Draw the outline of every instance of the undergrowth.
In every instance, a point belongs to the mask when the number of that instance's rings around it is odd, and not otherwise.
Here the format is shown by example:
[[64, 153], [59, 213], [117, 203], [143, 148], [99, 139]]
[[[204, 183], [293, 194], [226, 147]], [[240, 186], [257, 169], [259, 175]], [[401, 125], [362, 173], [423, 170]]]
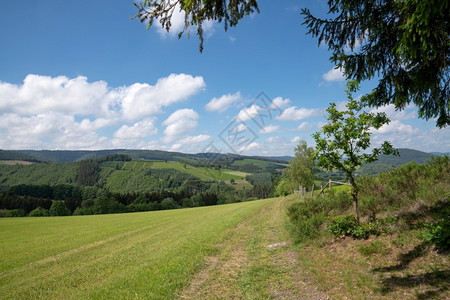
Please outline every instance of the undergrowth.
[[287, 213], [291, 223], [291, 227], [294, 238], [297, 242], [304, 242], [331, 233], [337, 237], [349, 236], [360, 239], [366, 239], [373, 235], [386, 235], [396, 232], [408, 231], [414, 229], [422, 231], [423, 241], [434, 243], [437, 248], [448, 249], [450, 241], [449, 230], [450, 211], [449, 207], [450, 185], [450, 163], [448, 155], [440, 157], [435, 157], [426, 164], [420, 165], [414, 162], [409, 163], [390, 172], [380, 174], [376, 177], [365, 176], [358, 178], [357, 184], [360, 186], [359, 209], [361, 220], [359, 224], [351, 214], [352, 198], [347, 190], [329, 191], [323, 199], [321, 195], [317, 195], [313, 198], [306, 198], [291, 205], [288, 209]]

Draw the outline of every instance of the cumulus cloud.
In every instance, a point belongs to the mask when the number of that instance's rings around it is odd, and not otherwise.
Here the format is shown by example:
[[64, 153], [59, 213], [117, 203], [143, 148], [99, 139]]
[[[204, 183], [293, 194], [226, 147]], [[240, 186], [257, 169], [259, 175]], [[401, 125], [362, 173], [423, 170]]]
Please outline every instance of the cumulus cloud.
[[297, 137], [292, 138], [291, 141], [293, 143], [297, 143], [301, 140], [303, 140], [301, 138], [297, 136]]
[[241, 110], [238, 115], [236, 119], [240, 122], [244, 122], [252, 119], [259, 115], [261, 107], [260, 109], [260, 107], [256, 105], [252, 105], [251, 107], [247, 107]]
[[132, 139], [140, 139], [148, 137], [157, 134], [157, 129], [154, 124], [154, 118], [147, 118], [135, 123], [131, 126], [123, 125], [113, 134], [114, 138], [125, 140]]
[[389, 104], [381, 107], [375, 108], [374, 108], [370, 111], [374, 113], [380, 112], [384, 112], [391, 120], [408, 120], [413, 119], [417, 117], [416, 114], [415, 110], [410, 106], [402, 110], [397, 110], [393, 104]]
[[282, 112], [282, 114], [277, 117], [277, 119], [285, 121], [296, 121], [307, 118], [319, 115], [320, 114], [320, 110], [319, 109], [315, 109], [297, 108], [296, 106], [292, 106], [287, 108]]
[[262, 134], [268, 134], [276, 132], [280, 127], [281, 126], [275, 125], [269, 124], [271, 125], [266, 126], [259, 131]]
[[180, 150], [184, 152], [198, 151], [198, 147], [197, 147], [199, 143], [202, 143], [211, 139], [211, 136], [207, 135], [199, 135], [195, 136], [188, 136], [181, 139], [176, 143], [172, 145], [170, 149], [171, 151], [175, 151]]
[[122, 111], [125, 119], [130, 120], [134, 120], [149, 115], [161, 112], [162, 107], [187, 99], [205, 87], [205, 84], [202, 77], [195, 77], [185, 74], [172, 74], [168, 77], [159, 79], [154, 86], [137, 83], [123, 90]]
[[336, 81], [344, 81], [345, 79], [344, 72], [342, 68], [334, 68], [330, 70], [327, 73], [323, 74], [323, 78], [324, 80], [329, 82]]
[[281, 97], [277, 97], [272, 100], [271, 107], [273, 109], [280, 109], [284, 108], [288, 106], [290, 102], [290, 99], [284, 99]]
[[253, 150], [256, 150], [261, 148], [261, 145], [259, 143], [253, 142], [251, 143], [246, 145], [240, 148], [239, 147], [239, 152], [245, 152]]
[[[202, 77], [196, 77], [185, 74], [172, 74], [167, 77], [159, 79], [156, 84], [138, 83], [117, 88], [109, 87], [105, 81], [88, 82], [87, 77], [81, 76], [72, 79], [65, 76], [52, 77], [30, 74], [24, 79], [23, 84], [13, 84], [5, 82], [0, 82], [0, 149], [96, 149], [113, 147], [125, 139], [132, 140], [144, 136], [156, 134], [153, 115], [162, 111], [162, 108], [187, 99], [204, 88], [205, 84]], [[115, 131], [114, 140], [106, 138], [100, 134], [99, 130]], [[114, 126], [120, 126], [124, 122], [128, 123], [118, 128]]]
[[242, 96], [241, 96], [240, 92], [237, 92], [233, 94], [227, 94], [222, 96], [218, 98], [215, 97], [211, 99], [211, 100], [207, 105], [206, 103], [205, 109], [208, 111], [214, 111], [223, 112], [229, 109], [233, 104], [242, 100]]
[[170, 142], [176, 137], [178, 137], [193, 131], [197, 126], [197, 121], [199, 117], [198, 113], [191, 109], [179, 109], [170, 115], [163, 123], [166, 127], [164, 133], [166, 136], [165, 141]]
[[312, 125], [307, 122], [303, 122], [294, 130], [297, 131], [302, 131], [300, 132], [308, 131], [312, 129]]
[[275, 143], [280, 143], [284, 141], [284, 138], [283, 138], [279, 136], [274, 136], [267, 138], [265, 141], [265, 143], [270, 143], [268, 144]]

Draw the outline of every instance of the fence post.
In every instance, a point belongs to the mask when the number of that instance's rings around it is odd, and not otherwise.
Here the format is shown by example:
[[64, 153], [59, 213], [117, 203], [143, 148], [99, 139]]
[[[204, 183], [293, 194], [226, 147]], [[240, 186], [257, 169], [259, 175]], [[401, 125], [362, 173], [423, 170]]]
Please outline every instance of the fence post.
[[332, 188], [332, 181], [333, 180], [329, 179], [329, 189], [331, 192]]

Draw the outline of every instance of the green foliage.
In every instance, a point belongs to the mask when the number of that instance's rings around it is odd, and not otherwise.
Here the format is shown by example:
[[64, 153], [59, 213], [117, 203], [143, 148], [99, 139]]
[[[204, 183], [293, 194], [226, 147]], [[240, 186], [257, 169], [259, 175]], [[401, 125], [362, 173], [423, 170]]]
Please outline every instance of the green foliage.
[[436, 221], [430, 224], [426, 224], [426, 230], [424, 234], [424, 239], [429, 242], [435, 244], [438, 249], [446, 250], [450, 250], [450, 206], [447, 202], [447, 206], [440, 211], [436, 214]]
[[341, 215], [343, 216], [338, 216], [332, 219], [327, 226], [330, 232], [335, 235], [338, 236], [352, 236], [355, 229], [358, 225], [358, 221], [356, 219], [353, 215]]
[[307, 187], [311, 186], [313, 182], [313, 177], [315, 169], [314, 153], [314, 149], [312, 147], [308, 147], [306, 142], [303, 140], [299, 142], [299, 143], [294, 150], [294, 157], [289, 163], [288, 167], [284, 169], [283, 176], [288, 180], [291, 185], [298, 187], [299, 185]]
[[37, 207], [37, 208], [30, 212], [28, 216], [33, 217], [45, 217], [50, 215], [49, 210], [46, 209], [41, 207]]
[[90, 160], [85, 160], [81, 161], [79, 165], [78, 177], [78, 184], [84, 186], [94, 186], [97, 182], [100, 170], [99, 162], [98, 160], [88, 159]]
[[76, 184], [79, 163], [36, 163], [29, 165], [0, 165], [0, 185], [8, 187], [23, 184], [46, 185], [69, 184]]
[[347, 110], [341, 111], [337, 110], [336, 103], [331, 103], [327, 110], [328, 114], [328, 123], [324, 125], [320, 131], [313, 134], [316, 144], [316, 149], [315, 156], [318, 160], [318, 166], [328, 170], [338, 169], [343, 171], [349, 176], [360, 166], [365, 163], [369, 163], [377, 160], [377, 158], [381, 153], [387, 155], [396, 153], [389, 142], [384, 142], [381, 148], [375, 148], [369, 153], [363, 152], [370, 147], [370, 137], [372, 128], [377, 129], [390, 122], [384, 113], [370, 113], [364, 112], [362, 103], [352, 98], [352, 93], [356, 92], [359, 88], [358, 82], [348, 82], [346, 92], [348, 97], [348, 101], [346, 105]]
[[50, 216], [67, 216], [72, 214], [65, 204], [64, 201], [53, 200], [49, 212]]
[[328, 3], [331, 19], [323, 19], [314, 17], [307, 8], [301, 11], [305, 18], [305, 23], [309, 30], [308, 34], [318, 38], [318, 44], [325, 43], [332, 52], [330, 59], [338, 68], [343, 68], [348, 79], [355, 79], [360, 81], [380, 76], [378, 84], [371, 93], [364, 98], [370, 105], [381, 106], [393, 103], [397, 109], [402, 109], [412, 101], [419, 109], [419, 116], [427, 119], [437, 117], [436, 126], [443, 127], [450, 124], [449, 86], [450, 44], [448, 15], [450, 15], [450, 5], [448, 1], [434, 0], [423, 1], [409, 0], [404, 1], [370, 0], [359, 1], [349, 0], [330, 0]]
[[175, 209], [179, 207], [177, 202], [172, 198], [168, 197], [170, 198], [165, 198], [161, 203], [161, 209]]
[[362, 165], [376, 161], [379, 154], [389, 155], [398, 153], [387, 140], [378, 148], [373, 148], [371, 153], [364, 152], [370, 147], [370, 142], [371, 130], [378, 129], [385, 124], [391, 122], [384, 113], [370, 113], [364, 112], [362, 103], [357, 101], [352, 98], [352, 93], [355, 93], [359, 88], [358, 82], [354, 81], [347, 82], [347, 91], [348, 101], [346, 105], [347, 110], [341, 111], [337, 110], [335, 103], [331, 103], [327, 110], [328, 114], [328, 123], [324, 125], [320, 131], [313, 134], [316, 144], [316, 149], [315, 156], [318, 160], [317, 165], [327, 170], [332, 170], [336, 169], [344, 171], [348, 177], [353, 188], [352, 193], [354, 205], [354, 213], [357, 220], [359, 219], [358, 206], [358, 186], [355, 181], [353, 173]]
[[203, 52], [203, 22], [208, 21], [224, 22], [225, 32], [229, 26], [233, 27], [237, 25], [240, 19], [256, 11], [259, 12], [256, 0], [219, 1], [207, 0], [181, 0], [176, 2], [177, 6], [171, 0], [146, 0], [141, 3], [134, 5], [139, 9], [138, 13], [133, 17], [138, 19], [142, 22], [148, 23], [147, 29], [153, 24], [154, 20], [158, 20], [162, 27], [168, 31], [170, 30], [172, 24], [171, 19], [175, 9], [181, 9], [185, 14], [185, 22], [183, 30], [178, 35], [179, 39], [186, 30], [190, 31], [191, 26], [196, 26], [198, 35], [200, 42], [200, 52]]
[[272, 178], [270, 173], [255, 173], [257, 174], [248, 175], [247, 174], [246, 179], [250, 184], [255, 185], [268, 186], [272, 186]]
[[25, 210], [21, 209], [10, 209], [12, 210], [4, 209], [0, 209], [0, 218], [3, 217], [22, 217], [26, 216], [26, 214]]

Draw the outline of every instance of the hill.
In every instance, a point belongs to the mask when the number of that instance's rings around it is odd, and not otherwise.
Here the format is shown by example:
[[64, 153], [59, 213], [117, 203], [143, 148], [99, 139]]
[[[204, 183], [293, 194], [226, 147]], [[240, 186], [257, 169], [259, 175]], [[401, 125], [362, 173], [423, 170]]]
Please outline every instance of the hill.
[[363, 175], [375, 175], [386, 171], [390, 171], [400, 166], [410, 162], [414, 161], [419, 164], [423, 164], [430, 160], [435, 155], [428, 153], [416, 150], [404, 148], [398, 148], [399, 156], [394, 156], [392, 155], [388, 156], [384, 155], [380, 155], [377, 161], [373, 163], [361, 166], [362, 167], [358, 170], [358, 174]]

